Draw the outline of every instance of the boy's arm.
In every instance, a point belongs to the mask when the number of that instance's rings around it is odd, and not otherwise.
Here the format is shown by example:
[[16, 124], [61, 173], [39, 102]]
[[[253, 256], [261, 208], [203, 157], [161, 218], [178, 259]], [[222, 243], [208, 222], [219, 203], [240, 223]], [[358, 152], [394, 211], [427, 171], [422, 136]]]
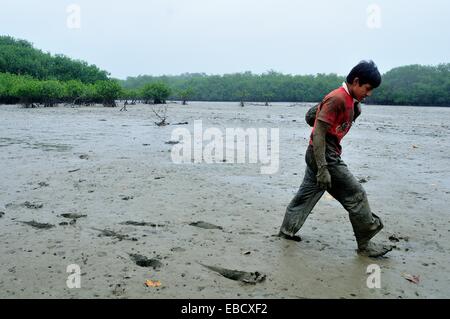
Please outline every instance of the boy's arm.
[[326, 141], [325, 137], [328, 130], [331, 125], [320, 120], [317, 120], [313, 135], [313, 144], [314, 154], [318, 170], [316, 177], [317, 177], [317, 183], [320, 187], [324, 189], [331, 188], [331, 177], [328, 170], [327, 165], [325, 154], [326, 148]]
[[354, 105], [354, 113], [353, 122], [358, 118], [361, 113], [361, 106], [360, 102], [356, 102]]
[[313, 135], [313, 144], [314, 154], [318, 170], [316, 177], [317, 177], [317, 184], [324, 189], [331, 188], [331, 177], [328, 170], [325, 154], [326, 150], [326, 134], [331, 125], [336, 122], [337, 117], [345, 108], [345, 101], [336, 97], [330, 97], [324, 101], [317, 115], [316, 124]]

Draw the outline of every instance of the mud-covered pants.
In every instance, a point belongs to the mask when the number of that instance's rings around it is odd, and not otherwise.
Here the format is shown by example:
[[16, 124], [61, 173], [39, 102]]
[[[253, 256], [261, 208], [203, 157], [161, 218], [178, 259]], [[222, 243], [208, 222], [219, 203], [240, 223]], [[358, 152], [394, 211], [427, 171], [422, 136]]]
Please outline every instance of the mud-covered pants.
[[[380, 218], [371, 212], [366, 193], [361, 185], [352, 174], [339, 155], [327, 150], [326, 155], [326, 159], [329, 172], [331, 176], [331, 189], [327, 190], [335, 199], [339, 201], [349, 214], [350, 219], [356, 239], [358, 243], [365, 239], [367, 234], [378, 228], [382, 225]], [[299, 231], [310, 213], [325, 191], [318, 186], [316, 178], [317, 170], [317, 165], [314, 156], [313, 148], [310, 144], [305, 155], [305, 160], [307, 165], [303, 181], [297, 193], [288, 206], [285, 215], [280, 231], [287, 235], [293, 236]]]

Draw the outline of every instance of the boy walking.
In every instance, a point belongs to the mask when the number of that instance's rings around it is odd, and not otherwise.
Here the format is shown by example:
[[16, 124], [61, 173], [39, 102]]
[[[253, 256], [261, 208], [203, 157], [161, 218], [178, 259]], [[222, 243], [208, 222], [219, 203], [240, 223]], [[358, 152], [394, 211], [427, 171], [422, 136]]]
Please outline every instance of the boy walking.
[[370, 240], [384, 227], [380, 218], [371, 212], [366, 193], [361, 184], [357, 181], [341, 158], [342, 149], [340, 142], [350, 129], [353, 121], [358, 117], [361, 111], [359, 103], [366, 97], [371, 95], [373, 90], [381, 84], [381, 76], [376, 65], [373, 61], [362, 61], [351, 70], [342, 86], [328, 94], [320, 104], [315, 115], [314, 124], [306, 154], [305, 159], [307, 165], [303, 181], [297, 193], [288, 206], [280, 229], [279, 236], [286, 239], [301, 241], [300, 237], [295, 235], [300, 229], [314, 207], [326, 190], [336, 199], [337, 199], [348, 212], [358, 246], [358, 253], [371, 257], [378, 257], [384, 255], [392, 249], [392, 247], [374, 243]]

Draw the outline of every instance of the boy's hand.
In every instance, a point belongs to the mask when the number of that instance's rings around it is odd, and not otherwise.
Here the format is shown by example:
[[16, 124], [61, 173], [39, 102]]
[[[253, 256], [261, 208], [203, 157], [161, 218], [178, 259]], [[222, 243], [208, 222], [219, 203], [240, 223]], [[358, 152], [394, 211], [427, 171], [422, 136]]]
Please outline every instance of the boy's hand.
[[321, 166], [318, 170], [318, 172], [316, 176], [318, 186], [325, 190], [331, 188], [331, 176], [326, 166]]

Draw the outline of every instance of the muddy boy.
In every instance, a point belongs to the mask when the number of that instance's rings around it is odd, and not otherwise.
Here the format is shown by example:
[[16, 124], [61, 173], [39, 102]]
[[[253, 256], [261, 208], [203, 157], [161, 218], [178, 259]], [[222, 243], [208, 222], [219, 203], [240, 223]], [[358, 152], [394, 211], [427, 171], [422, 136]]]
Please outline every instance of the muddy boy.
[[286, 239], [301, 241], [300, 237], [295, 235], [300, 229], [310, 213], [326, 190], [348, 211], [358, 248], [358, 253], [371, 257], [379, 257], [390, 251], [392, 247], [372, 242], [371, 240], [383, 227], [382, 220], [371, 211], [365, 190], [352, 174], [341, 158], [342, 148], [340, 142], [350, 129], [353, 122], [360, 115], [361, 109], [359, 102], [371, 95], [373, 90], [381, 85], [381, 76], [376, 65], [373, 61], [362, 61], [351, 70], [342, 86], [329, 93], [318, 106], [312, 117], [307, 114], [307, 120], [313, 127], [308, 147], [305, 155], [306, 169], [303, 181], [297, 193], [287, 207], [284, 219], [280, 229], [279, 236]]

